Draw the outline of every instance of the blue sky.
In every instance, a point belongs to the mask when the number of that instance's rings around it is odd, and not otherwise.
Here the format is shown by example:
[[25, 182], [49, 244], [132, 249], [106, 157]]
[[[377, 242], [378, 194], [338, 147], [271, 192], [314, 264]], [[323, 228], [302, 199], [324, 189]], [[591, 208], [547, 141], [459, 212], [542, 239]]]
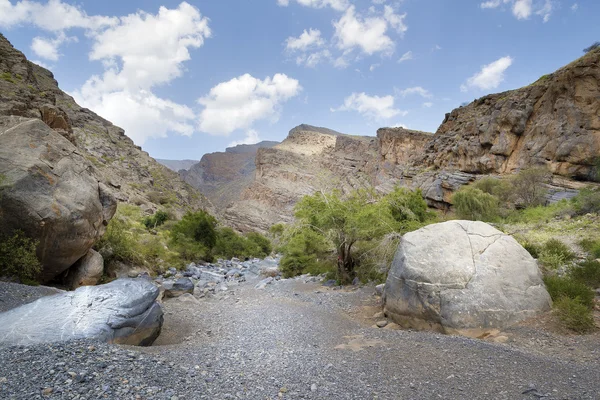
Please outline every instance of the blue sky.
[[51, 69], [62, 87], [80, 103], [126, 129], [126, 133], [155, 158], [198, 159], [206, 152], [221, 151], [232, 143], [284, 139], [291, 128], [303, 122], [352, 134], [373, 135], [380, 126], [401, 126], [434, 133], [446, 114], [462, 103], [492, 93], [521, 87], [581, 56], [583, 48], [600, 39], [600, 1], [586, 0], [190, 0], [186, 2], [162, 0], [92, 1], [0, 1], [0, 31], [31, 59]]

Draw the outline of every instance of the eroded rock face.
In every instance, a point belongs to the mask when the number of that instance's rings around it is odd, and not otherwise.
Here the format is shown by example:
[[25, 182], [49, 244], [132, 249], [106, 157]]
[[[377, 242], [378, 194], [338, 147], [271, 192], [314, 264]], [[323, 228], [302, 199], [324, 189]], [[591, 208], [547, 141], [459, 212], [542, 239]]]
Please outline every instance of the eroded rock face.
[[48, 281], [65, 271], [85, 254], [103, 234], [116, 209], [116, 200], [100, 186], [90, 162], [66, 139], [39, 120], [19, 117], [0, 117], [0, 175], [4, 176], [0, 193], [0, 232], [9, 235], [19, 229], [28, 236], [39, 241], [37, 253], [44, 269], [39, 278], [43, 282]]
[[526, 250], [511, 237], [482, 222], [464, 221], [451, 221], [431, 225], [405, 235], [398, 249], [386, 282], [384, 299], [386, 315], [399, 324], [421, 329], [428, 328], [450, 333], [455, 332], [478, 335], [492, 329], [500, 329], [550, 309], [551, 299], [545, 288], [536, 262]]
[[464, 107], [456, 109], [449, 113], [429, 144], [423, 156], [414, 158], [415, 163], [438, 168], [450, 168], [471, 173], [509, 173], [534, 165], [545, 165], [555, 174], [582, 180], [592, 180], [597, 173], [597, 158], [600, 153], [600, 49], [589, 53], [552, 74], [541, 77], [538, 81], [521, 89], [485, 96]]
[[58, 342], [76, 339], [94, 339], [111, 343], [146, 346], [152, 344], [159, 334], [163, 323], [163, 311], [156, 301], [159, 291], [155, 285], [143, 279], [120, 279], [105, 285], [82, 287], [73, 292], [67, 292], [52, 296], [44, 297], [32, 303], [24, 305], [0, 314], [0, 343], [7, 345], [23, 345]]

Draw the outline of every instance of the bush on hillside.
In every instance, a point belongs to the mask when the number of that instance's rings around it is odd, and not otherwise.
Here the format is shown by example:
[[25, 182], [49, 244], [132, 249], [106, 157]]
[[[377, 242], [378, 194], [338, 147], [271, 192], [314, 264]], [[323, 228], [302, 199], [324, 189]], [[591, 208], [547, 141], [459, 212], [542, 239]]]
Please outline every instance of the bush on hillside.
[[569, 272], [569, 276], [575, 280], [588, 286], [593, 289], [600, 288], [600, 262], [593, 260], [587, 260], [571, 268]]
[[588, 53], [599, 48], [600, 48], [600, 42], [595, 42], [590, 46], [584, 49], [583, 52], [587, 54]]
[[310, 273], [314, 275], [329, 271], [334, 263], [326, 261], [331, 257], [331, 252], [326, 239], [323, 235], [309, 228], [296, 229], [292, 226], [283, 239], [283, 244], [279, 249], [283, 254], [280, 264], [280, 269], [285, 277], [293, 277], [305, 273]]
[[600, 258], [600, 240], [596, 239], [596, 240], [591, 239], [587, 238], [589, 239], [584, 239], [579, 242], [579, 244], [592, 258], [596, 258], [596, 259]]
[[263, 258], [271, 254], [272, 250], [272, 245], [269, 239], [259, 233], [255, 232], [251, 232], [246, 235], [246, 239], [257, 246], [260, 251], [252, 256]]
[[558, 268], [574, 260], [576, 257], [575, 253], [564, 243], [557, 239], [549, 239], [542, 247], [539, 257], [540, 262], [545, 266], [554, 269]]
[[524, 208], [542, 205], [546, 202], [547, 189], [545, 185], [550, 182], [552, 175], [545, 167], [533, 167], [521, 171], [512, 177], [511, 178], [509, 183], [512, 189], [513, 196], [517, 205]]
[[587, 333], [593, 331], [595, 328], [594, 318], [590, 309], [576, 300], [566, 297], [562, 297], [554, 302], [554, 306], [555, 312], [565, 327], [577, 333]]
[[506, 180], [504, 180], [488, 176], [489, 177], [484, 177], [474, 183], [473, 187], [498, 198], [500, 202], [504, 205], [506, 205], [511, 202], [514, 196], [512, 190], [510, 183]]
[[169, 219], [169, 214], [161, 210], [159, 210], [154, 214], [145, 218], [144, 218], [142, 222], [147, 229], [154, 229], [162, 225]]
[[119, 206], [117, 212], [108, 225], [105, 234], [95, 246], [102, 256], [107, 264], [113, 261], [119, 261], [132, 264], [143, 264], [144, 260], [137, 248], [138, 244], [137, 236], [135, 233], [135, 227], [131, 220], [123, 214], [123, 207]]
[[452, 198], [453, 203], [458, 217], [462, 219], [473, 220], [478, 220], [488, 222], [495, 221], [499, 216], [499, 199], [493, 195], [483, 192], [482, 190], [466, 186], [457, 191]]
[[22, 283], [33, 284], [38, 275], [41, 271], [41, 264], [36, 255], [36, 250], [38, 242], [27, 237], [21, 231], [17, 231], [13, 235], [0, 237], [0, 276], [13, 277], [17, 277]]
[[546, 276], [544, 280], [547, 289], [553, 301], [558, 301], [560, 298], [565, 297], [576, 301], [590, 309], [592, 308], [595, 295], [594, 291], [587, 286], [569, 277], [550, 276]]
[[217, 239], [217, 220], [206, 211], [202, 210], [194, 213], [190, 212], [186, 213], [181, 220], [174, 224], [171, 230], [172, 242], [180, 248], [185, 244], [190, 244], [195, 243], [192, 247], [196, 249], [200, 249], [199, 245], [207, 250], [208, 255], [212, 249], [216, 245]]
[[396, 187], [392, 192], [385, 196], [385, 201], [387, 202], [394, 220], [401, 224], [404, 224], [408, 222], [424, 222], [431, 217], [431, 214], [420, 190], [413, 191], [403, 188]]
[[579, 193], [572, 201], [574, 207], [577, 215], [584, 215], [590, 213], [600, 213], [600, 189], [582, 189]]

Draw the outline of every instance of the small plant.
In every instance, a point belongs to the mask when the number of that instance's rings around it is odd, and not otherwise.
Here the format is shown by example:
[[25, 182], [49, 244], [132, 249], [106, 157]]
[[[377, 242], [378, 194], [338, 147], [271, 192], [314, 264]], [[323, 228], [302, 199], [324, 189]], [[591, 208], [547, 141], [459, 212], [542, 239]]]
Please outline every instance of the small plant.
[[586, 307], [590, 309], [592, 308], [595, 295], [592, 289], [585, 285], [569, 277], [547, 276], [544, 279], [547, 289], [554, 302], [557, 301], [563, 297], [566, 297], [570, 299], [575, 300]]
[[498, 198], [488, 193], [483, 192], [482, 190], [471, 187], [463, 187], [453, 195], [452, 200], [459, 218], [471, 220], [478, 220], [490, 222], [496, 220], [499, 215], [499, 202]]
[[17, 231], [12, 236], [0, 237], [0, 276], [17, 277], [21, 282], [29, 284], [34, 282], [41, 270], [41, 264], [36, 255], [36, 250], [38, 242], [27, 237], [22, 231]]
[[595, 327], [593, 316], [590, 309], [576, 300], [566, 297], [562, 297], [557, 300], [554, 303], [555, 312], [565, 327], [577, 333], [587, 333], [593, 331]]
[[583, 52], [587, 54], [588, 53], [599, 48], [600, 48], [600, 42], [595, 42], [590, 46], [584, 49]]
[[551, 174], [545, 167], [532, 167], [521, 171], [510, 179], [510, 183], [517, 205], [524, 208], [529, 207], [533, 207], [543, 205], [546, 201], [545, 197], [547, 193], [546, 185], [551, 179]]
[[600, 258], [600, 240], [594, 240], [587, 238], [589, 239], [584, 239], [579, 242], [579, 245], [592, 257], [597, 259]]
[[600, 262], [593, 260], [587, 260], [573, 267], [569, 272], [569, 276], [575, 280], [590, 287], [595, 289], [600, 287]]
[[574, 260], [576, 256], [566, 244], [556, 239], [549, 239], [543, 246], [539, 255], [540, 262], [545, 266], [552, 269], [556, 269]]
[[572, 201], [576, 212], [579, 215], [584, 215], [590, 213], [600, 213], [600, 190], [596, 189], [582, 189], [579, 193]]
[[154, 229], [159, 226], [163, 225], [169, 218], [169, 215], [165, 212], [161, 210], [159, 210], [154, 214], [145, 218], [144, 218], [142, 222], [147, 229]]
[[526, 240], [525, 240], [521, 242], [521, 244], [530, 254], [533, 258], [537, 259], [539, 258], [541, 253], [542, 253], [542, 246]]
[[8, 72], [4, 72], [0, 74], [0, 79], [1, 79], [8, 82], [12, 83], [16, 83], [14, 79], [10, 73]]

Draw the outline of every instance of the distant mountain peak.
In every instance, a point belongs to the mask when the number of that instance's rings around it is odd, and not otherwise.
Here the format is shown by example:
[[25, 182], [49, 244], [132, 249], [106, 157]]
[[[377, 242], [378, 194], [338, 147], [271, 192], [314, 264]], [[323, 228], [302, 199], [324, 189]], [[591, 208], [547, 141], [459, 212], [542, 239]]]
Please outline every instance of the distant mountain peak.
[[324, 134], [333, 135], [333, 136], [344, 135], [344, 133], [338, 132], [334, 130], [328, 128], [322, 127], [316, 127], [311, 125], [305, 124], [301, 124], [291, 130], [290, 130], [289, 134], [292, 135], [293, 133], [305, 131], [312, 132], [316, 132]]

